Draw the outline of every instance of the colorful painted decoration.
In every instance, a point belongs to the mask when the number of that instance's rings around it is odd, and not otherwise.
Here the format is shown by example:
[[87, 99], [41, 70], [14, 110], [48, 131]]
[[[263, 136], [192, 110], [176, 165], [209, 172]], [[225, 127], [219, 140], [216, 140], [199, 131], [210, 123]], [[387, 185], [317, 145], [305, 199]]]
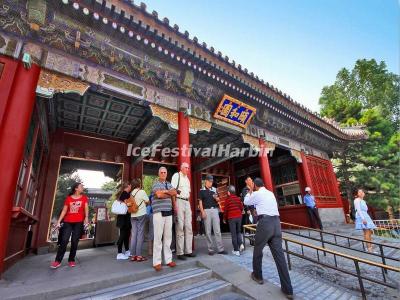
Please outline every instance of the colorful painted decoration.
[[253, 107], [225, 94], [219, 104], [214, 114], [214, 118], [221, 120], [240, 127], [245, 128], [247, 127], [253, 117], [256, 113], [256, 108]]

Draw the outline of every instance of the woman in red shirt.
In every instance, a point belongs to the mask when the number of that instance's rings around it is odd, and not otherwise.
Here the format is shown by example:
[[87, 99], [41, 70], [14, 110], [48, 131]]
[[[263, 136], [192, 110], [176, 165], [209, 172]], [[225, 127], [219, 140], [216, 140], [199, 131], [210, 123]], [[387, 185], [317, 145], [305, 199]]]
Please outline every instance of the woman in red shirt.
[[71, 188], [71, 190], [64, 203], [64, 206], [59, 218], [56, 226], [59, 228], [61, 227], [60, 223], [63, 221], [64, 223], [61, 230], [63, 230], [62, 237], [55, 260], [51, 265], [51, 268], [57, 268], [61, 266], [61, 262], [64, 256], [71, 234], [71, 248], [68, 261], [69, 267], [75, 267], [75, 258], [79, 240], [82, 235], [84, 227], [84, 223], [88, 225], [88, 215], [89, 211], [88, 202], [88, 198], [83, 194], [83, 184], [79, 183], [75, 183]]
[[240, 198], [235, 195], [235, 187], [231, 185], [228, 188], [228, 197], [225, 202], [224, 213], [224, 224], [228, 220], [230, 230], [231, 234], [233, 247], [235, 249], [231, 252], [236, 256], [240, 256], [240, 251], [238, 250], [243, 250], [244, 248], [242, 241], [241, 232], [241, 224], [243, 208], [244, 208]]

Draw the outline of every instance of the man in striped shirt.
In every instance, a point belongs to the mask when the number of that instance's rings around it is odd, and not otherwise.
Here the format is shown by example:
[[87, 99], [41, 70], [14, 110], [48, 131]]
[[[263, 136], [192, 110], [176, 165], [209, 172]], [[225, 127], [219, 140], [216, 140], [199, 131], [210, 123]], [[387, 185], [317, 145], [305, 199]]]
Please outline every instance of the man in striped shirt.
[[177, 265], [172, 260], [171, 244], [172, 236], [172, 224], [173, 210], [175, 206], [171, 199], [178, 194], [171, 184], [166, 180], [167, 176], [167, 169], [164, 167], [160, 167], [158, 172], [159, 178], [153, 185], [152, 190], [153, 197], [152, 202], [154, 235], [153, 248], [153, 266], [156, 271], [160, 271], [162, 268], [161, 264], [162, 262], [162, 251], [164, 251], [164, 255], [165, 263], [170, 267], [174, 267]]

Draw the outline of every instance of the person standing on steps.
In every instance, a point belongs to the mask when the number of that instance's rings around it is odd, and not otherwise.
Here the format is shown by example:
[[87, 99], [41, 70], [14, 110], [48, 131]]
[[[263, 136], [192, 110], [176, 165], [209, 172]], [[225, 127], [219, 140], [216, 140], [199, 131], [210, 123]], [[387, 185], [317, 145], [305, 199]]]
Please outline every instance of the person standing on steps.
[[55, 260], [51, 265], [51, 268], [55, 269], [60, 267], [68, 244], [71, 236], [71, 247], [68, 260], [69, 267], [76, 267], [75, 258], [78, 246], [79, 240], [82, 235], [85, 223], [86, 227], [89, 223], [88, 217], [89, 213], [88, 200], [87, 196], [83, 194], [84, 189], [82, 183], [76, 183], [72, 185], [71, 190], [64, 203], [63, 209], [60, 215], [56, 225], [59, 229], [62, 221], [64, 222], [62, 230], [62, 239], [59, 246]]
[[235, 186], [231, 185], [228, 188], [228, 197], [225, 202], [224, 215], [224, 223], [228, 222], [231, 234], [233, 249], [232, 253], [237, 256], [240, 256], [240, 251], [244, 251], [244, 246], [242, 241], [241, 230], [242, 215], [244, 207], [239, 197], [235, 195], [236, 191]]
[[132, 228], [131, 241], [131, 245], [130, 249], [131, 253], [131, 261], [141, 262], [147, 260], [146, 256], [142, 256], [142, 249], [144, 238], [144, 230], [146, 218], [146, 205], [149, 204], [149, 199], [146, 193], [142, 188], [141, 179], [134, 179], [132, 182], [132, 190], [131, 194], [135, 200], [136, 204], [138, 208], [137, 212], [130, 214], [131, 219], [130, 220]]
[[[364, 240], [371, 242], [372, 241], [372, 237], [373, 229], [377, 228], [368, 213], [368, 207], [366, 201], [364, 200], [365, 194], [362, 189], [358, 189], [356, 195], [354, 202], [355, 212], [355, 229], [359, 230], [363, 230]], [[373, 252], [372, 245], [371, 243], [367, 243], [367, 252]]]
[[[119, 238], [117, 242], [118, 252], [116, 259], [119, 260], [125, 260], [129, 259], [130, 254], [129, 247], [129, 241], [131, 233], [131, 216], [129, 212], [124, 215], [117, 215], [116, 225], [119, 229]], [[132, 188], [130, 183], [126, 182], [121, 184], [120, 189], [116, 195], [116, 197], [119, 201], [124, 202], [130, 198], [130, 193]], [[122, 249], [124, 245], [125, 251], [123, 254]]]
[[162, 271], [162, 254], [164, 254], [165, 263], [170, 267], [175, 267], [176, 263], [172, 261], [171, 241], [172, 239], [172, 224], [173, 210], [175, 210], [175, 205], [173, 202], [172, 198], [178, 194], [171, 184], [166, 180], [167, 176], [167, 169], [164, 167], [160, 167], [158, 173], [159, 177], [152, 186], [152, 191], [153, 197], [152, 201], [153, 217], [154, 240], [153, 249], [153, 268], [157, 271]]
[[172, 186], [176, 189], [177, 194], [175, 203], [177, 212], [175, 228], [176, 230], [176, 254], [178, 259], [182, 260], [186, 260], [186, 257], [196, 257], [192, 250], [193, 237], [192, 224], [192, 213], [190, 201], [190, 195], [191, 191], [190, 182], [188, 175], [189, 169], [189, 163], [182, 163], [181, 165], [180, 172], [175, 173], [172, 177], [171, 182]]
[[199, 206], [202, 218], [205, 224], [206, 237], [208, 248], [208, 255], [214, 255], [213, 244], [211, 232], [213, 230], [215, 238], [218, 254], [228, 254], [224, 249], [222, 241], [220, 225], [219, 210], [219, 198], [213, 185], [213, 175], [207, 175], [205, 182], [205, 187], [200, 190], [199, 197]]
[[293, 299], [293, 290], [282, 246], [282, 237], [280, 221], [278, 207], [276, 199], [273, 193], [265, 188], [263, 182], [260, 178], [256, 178], [251, 186], [249, 186], [249, 191], [245, 197], [244, 202], [245, 205], [254, 205], [257, 211], [258, 219], [253, 256], [253, 271], [251, 274], [251, 278], [256, 282], [260, 284], [264, 284], [262, 273], [262, 266], [263, 250], [266, 244], [268, 244], [276, 265], [280, 279], [281, 289], [288, 299]]
[[312, 228], [313, 227], [315, 227], [315, 223], [320, 229], [321, 230], [323, 230], [322, 222], [321, 221], [316, 204], [315, 199], [313, 195], [311, 195], [311, 188], [306, 186], [305, 190], [306, 194], [304, 197], [304, 202], [307, 208], [308, 213], [310, 218]]

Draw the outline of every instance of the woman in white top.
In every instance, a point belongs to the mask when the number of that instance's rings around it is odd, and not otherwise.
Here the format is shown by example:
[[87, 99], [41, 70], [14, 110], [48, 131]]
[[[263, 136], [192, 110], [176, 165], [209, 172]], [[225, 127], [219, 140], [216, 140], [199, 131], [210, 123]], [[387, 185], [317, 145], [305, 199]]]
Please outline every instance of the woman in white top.
[[[368, 241], [372, 241], [372, 235], [373, 231], [376, 227], [368, 213], [368, 207], [364, 198], [365, 194], [362, 189], [357, 189], [357, 197], [354, 201], [354, 205], [356, 213], [355, 217], [355, 229], [359, 230], [363, 230], [364, 236], [364, 240]], [[372, 243], [367, 243], [368, 252], [372, 252]]]
[[131, 255], [131, 260], [139, 262], [147, 260], [147, 258], [142, 255], [142, 249], [144, 238], [144, 229], [146, 218], [146, 206], [149, 202], [149, 199], [146, 193], [141, 187], [141, 179], [134, 179], [132, 182], [132, 190], [131, 194], [135, 199], [135, 201], [138, 207], [138, 211], [135, 213], [131, 213], [131, 223], [132, 227], [131, 232], [131, 243], [130, 247]]

